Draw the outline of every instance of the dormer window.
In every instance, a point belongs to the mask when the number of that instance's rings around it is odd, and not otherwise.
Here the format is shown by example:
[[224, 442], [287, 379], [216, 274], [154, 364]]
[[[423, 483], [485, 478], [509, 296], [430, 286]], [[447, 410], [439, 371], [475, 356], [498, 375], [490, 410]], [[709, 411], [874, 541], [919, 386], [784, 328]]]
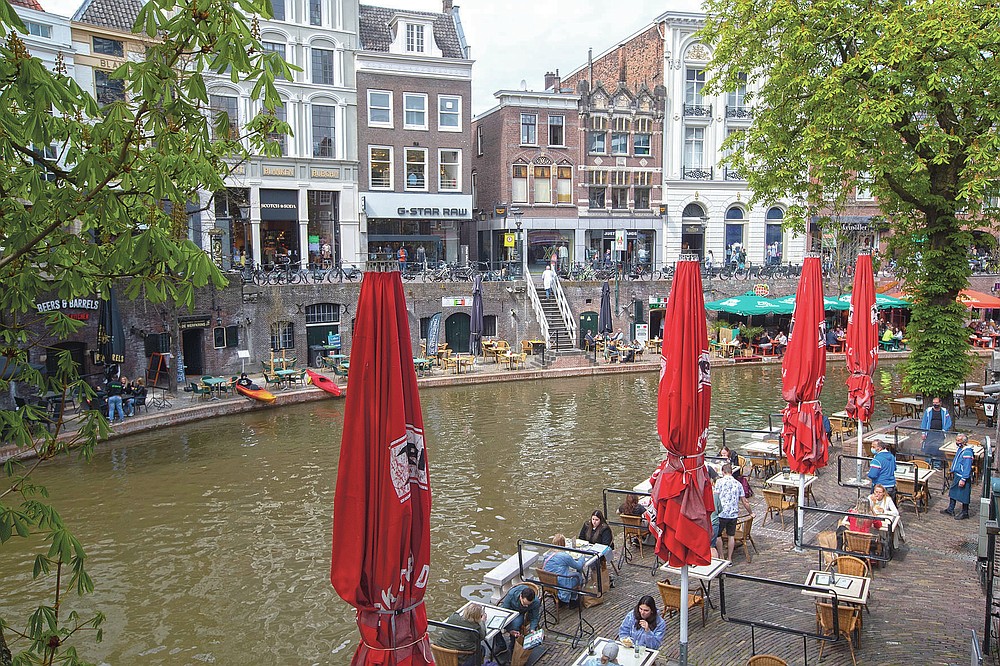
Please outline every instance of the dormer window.
[[423, 53], [425, 49], [424, 44], [425, 25], [416, 24], [406, 24], [406, 51], [412, 53]]

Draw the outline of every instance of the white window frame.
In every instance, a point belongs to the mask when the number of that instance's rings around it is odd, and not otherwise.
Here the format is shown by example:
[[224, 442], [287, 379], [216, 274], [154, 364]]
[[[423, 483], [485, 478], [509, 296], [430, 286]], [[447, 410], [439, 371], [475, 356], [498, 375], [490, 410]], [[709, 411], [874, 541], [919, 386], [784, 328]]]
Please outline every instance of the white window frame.
[[[416, 191], [427, 192], [429, 187], [428, 176], [428, 149], [417, 147], [404, 147], [404, 189], [407, 191]], [[409, 183], [409, 172], [408, 167], [411, 162], [407, 159], [411, 153], [421, 153], [423, 156], [423, 185], [419, 187], [411, 187]]]
[[686, 127], [684, 138], [684, 159], [683, 166], [687, 168], [703, 168], [705, 157], [705, 132], [703, 127]]
[[703, 90], [706, 84], [706, 73], [704, 68], [698, 67], [687, 67], [685, 73], [685, 95], [684, 100], [686, 104], [694, 106], [705, 106], [705, 99], [703, 95]]
[[[369, 145], [368, 166], [369, 171], [368, 176], [368, 184], [370, 189], [375, 190], [386, 190], [391, 191], [393, 188], [394, 176], [393, 146], [385, 146]], [[375, 184], [373, 177], [373, 151], [376, 150], [387, 150], [389, 167], [388, 184], [384, 186]]]
[[426, 41], [426, 25], [418, 23], [407, 23], [405, 30], [405, 51], [408, 53], [425, 53]]
[[[559, 205], [573, 204], [573, 185], [572, 166], [564, 165], [555, 165], [556, 177], [556, 198], [555, 203]], [[565, 178], [560, 176], [560, 171], [566, 169], [570, 174]], [[565, 195], [566, 199], [562, 200]]]
[[[566, 144], [566, 130], [565, 115], [549, 115], [547, 118], [547, 137], [549, 146], [564, 147]], [[552, 143], [552, 128], [557, 126], [561, 127], [562, 141], [559, 143]], [[559, 123], [553, 123], [553, 119], [559, 119]]]
[[[461, 149], [451, 148], [442, 148], [438, 150], [438, 163], [439, 167], [438, 172], [439, 179], [438, 184], [438, 190], [442, 192], [460, 192], [462, 188], [462, 153]], [[454, 187], [445, 187], [442, 175], [443, 168], [446, 164], [456, 168], [455, 184]], [[444, 152], [453, 152], [458, 160], [455, 162], [450, 162], [446, 163], [444, 160]]]
[[[648, 157], [652, 155], [652, 133], [638, 132], [633, 135], [632, 140], [632, 144], [633, 154], [636, 156], [643, 156]], [[640, 145], [639, 137], [645, 137], [645, 145]]]
[[[521, 113], [519, 117], [519, 137], [520, 145], [529, 146], [537, 146], [538, 144], [537, 130], [538, 126], [538, 115], [529, 113]], [[534, 134], [534, 141], [525, 141], [525, 128], [529, 126], [533, 128]], [[534, 122], [530, 124], [525, 123], [525, 118], [533, 118]]]
[[[451, 95], [438, 95], [438, 130], [442, 132], [462, 132], [462, 100], [461, 96]], [[442, 108], [442, 102], [448, 100], [453, 100], [457, 102], [457, 111], [444, 111]], [[456, 126], [447, 126], [442, 123], [442, 118], [446, 116], [455, 116], [457, 120]]]
[[[527, 204], [529, 195], [528, 192], [528, 171], [529, 165], [525, 164], [513, 164], [511, 168], [512, 187], [511, 191], [512, 195], [511, 203], [520, 203]], [[519, 180], [523, 185], [523, 195], [519, 198], [517, 193], [518, 187], [514, 184]], [[516, 169], [524, 169], [524, 176], [515, 176], [514, 174]]]
[[[403, 92], [404, 109], [403, 118], [403, 125], [404, 129], [415, 130], [428, 130], [427, 120], [428, 110], [428, 95], [423, 93], [413, 93]], [[410, 111], [408, 101], [412, 99], [419, 99], [423, 101], [422, 111], [420, 111], [423, 115], [423, 124], [412, 124], [408, 122], [408, 114]], [[414, 109], [413, 112], [415, 113], [418, 111]]]
[[477, 156], [484, 156], [483, 143], [483, 129], [482, 125], [478, 125], [476, 129], [476, 136]]
[[866, 172], [858, 172], [856, 178], [856, 201], [874, 201], [875, 197], [871, 190], [871, 186], [873, 183], [873, 179], [870, 174]]
[[[368, 124], [370, 127], [393, 128], [393, 95], [392, 91], [384, 90], [368, 90], [367, 98], [368, 118]], [[372, 121], [372, 109], [386, 109], [388, 112], [388, 122], [376, 121]], [[383, 94], [388, 96], [388, 107], [377, 106], [372, 102], [372, 94]]]
[[45, 39], [50, 39], [51, 35], [52, 27], [49, 25], [36, 22], [35, 21], [25, 20], [24, 24], [28, 34]]

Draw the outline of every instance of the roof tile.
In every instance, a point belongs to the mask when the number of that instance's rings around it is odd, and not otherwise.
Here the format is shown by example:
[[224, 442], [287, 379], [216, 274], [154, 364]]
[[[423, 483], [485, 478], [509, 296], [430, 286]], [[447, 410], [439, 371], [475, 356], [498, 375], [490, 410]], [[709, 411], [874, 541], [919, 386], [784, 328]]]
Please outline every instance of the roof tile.
[[364, 5], [359, 6], [359, 38], [364, 49], [372, 51], [388, 52], [392, 41], [389, 25], [396, 12], [403, 11], [408, 14], [419, 15], [433, 19], [433, 28], [435, 40], [444, 57], [461, 59], [465, 58], [453, 19], [451, 14], [414, 11]]

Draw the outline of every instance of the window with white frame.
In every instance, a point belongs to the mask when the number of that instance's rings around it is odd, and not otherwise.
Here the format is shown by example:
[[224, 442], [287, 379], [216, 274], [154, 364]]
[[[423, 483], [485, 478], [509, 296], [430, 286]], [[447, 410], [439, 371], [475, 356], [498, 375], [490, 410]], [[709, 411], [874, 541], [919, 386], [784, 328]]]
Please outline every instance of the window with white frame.
[[31, 21], [24, 21], [25, 28], [27, 29], [28, 34], [39, 37], [46, 38], [46, 39], [51, 38], [51, 26], [46, 25]]
[[528, 172], [527, 165], [523, 164], [514, 164], [512, 167], [512, 203], [527, 203], [528, 199], [527, 176]]
[[[211, 112], [213, 139], [237, 139], [239, 134], [238, 98], [234, 96], [222, 95], [209, 95], [209, 105]], [[227, 131], [220, 133], [217, 123], [221, 122], [221, 117], [224, 113], [226, 117]]]
[[406, 31], [405, 47], [407, 52], [414, 53], [423, 53], [425, 41], [424, 37], [425, 31], [425, 26], [420, 24], [406, 24]]
[[724, 152], [724, 157], [729, 157], [739, 150], [746, 143], [746, 130], [742, 128], [728, 128], [726, 138], [730, 141], [730, 145]]
[[441, 149], [439, 152], [439, 191], [459, 191], [461, 188], [461, 151], [456, 149]]
[[319, 26], [322, 24], [322, 0], [309, 0], [309, 17], [310, 25]]
[[478, 125], [476, 129], [476, 134], [477, 156], [484, 156], [483, 143], [483, 129], [482, 125]]
[[704, 103], [703, 92], [706, 82], [706, 77], [705, 70], [693, 68], [686, 68], [685, 91], [685, 103], [692, 106], [702, 106]]
[[457, 132], [461, 131], [461, 97], [457, 96], [438, 95], [439, 112], [438, 121], [438, 129], [442, 131]]
[[556, 167], [557, 175], [557, 203], [561, 204], [566, 203], [572, 203], [572, 166], [561, 165]]
[[533, 170], [534, 182], [534, 203], [551, 203], [551, 166], [535, 166]]
[[312, 109], [312, 131], [313, 157], [335, 157], [335, 127], [336, 107], [313, 104]]
[[[282, 59], [286, 59], [286, 47], [285, 43], [279, 42], [262, 41], [261, 43], [263, 51], [267, 53], [277, 53]], [[279, 75], [277, 78], [284, 79], [284, 75]]]
[[[273, 131], [267, 133], [267, 141], [278, 145], [280, 149], [280, 155], [287, 155], [287, 138], [285, 134], [279, 132]], [[277, 120], [283, 123], [287, 121], [287, 112], [285, 104], [279, 104], [274, 111], [274, 115]]]
[[376, 146], [369, 146], [369, 185], [371, 189], [388, 190], [392, 189], [393, 184], [392, 171], [392, 147]]
[[684, 155], [684, 166], [690, 168], [699, 168], [703, 166], [704, 152], [704, 128], [696, 127], [687, 127], [685, 130]]
[[284, 349], [294, 349], [294, 323], [289, 321], [278, 321], [271, 325], [270, 335], [271, 351], [280, 351]]
[[875, 199], [871, 189], [873, 179], [870, 173], [864, 172], [858, 172], [856, 179], [856, 201], [871, 201]]
[[647, 133], [636, 133], [633, 137], [633, 151], [636, 156], [651, 156], [651, 134]]
[[335, 83], [335, 53], [333, 50], [314, 48], [312, 50], [312, 82], [317, 84], [332, 85]]
[[404, 129], [427, 129], [427, 94], [404, 93]]
[[537, 145], [537, 114], [520, 114], [520, 141], [521, 145]]
[[745, 109], [745, 100], [747, 92], [747, 76], [744, 72], [737, 75], [739, 83], [735, 90], [728, 92], [727, 102], [728, 108], [734, 111]]
[[271, 4], [274, 20], [282, 21], [286, 20], [286, 15], [285, 0], [271, 0]]
[[611, 132], [611, 151], [613, 155], [628, 155], [628, 138], [629, 136], [627, 132]]
[[392, 128], [392, 91], [368, 90], [368, 120], [369, 126]]
[[124, 42], [120, 40], [111, 39], [94, 36], [92, 40], [93, 53], [97, 55], [106, 55], [116, 57], [124, 57]]
[[561, 115], [548, 115], [548, 144], [551, 146], [565, 146], [565, 117]]
[[406, 172], [405, 185], [405, 189], [413, 191], [427, 191], [427, 149], [423, 148], [405, 148], [405, 166]]
[[592, 130], [588, 132], [588, 153], [593, 154], [606, 154], [606, 142], [607, 132]]

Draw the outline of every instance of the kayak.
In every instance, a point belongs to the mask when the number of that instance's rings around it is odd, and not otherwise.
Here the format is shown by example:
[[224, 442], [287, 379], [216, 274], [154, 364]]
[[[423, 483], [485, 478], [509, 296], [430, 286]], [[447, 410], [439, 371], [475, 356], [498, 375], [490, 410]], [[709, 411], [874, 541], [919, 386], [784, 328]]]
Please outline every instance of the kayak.
[[345, 395], [346, 389], [342, 388], [333, 380], [323, 375], [307, 369], [306, 373], [313, 385], [335, 396], [339, 397]]
[[277, 398], [270, 392], [261, 388], [255, 384], [248, 386], [244, 386], [237, 383], [235, 386], [236, 391], [241, 394], [250, 399], [256, 400], [266, 404], [272, 404]]

